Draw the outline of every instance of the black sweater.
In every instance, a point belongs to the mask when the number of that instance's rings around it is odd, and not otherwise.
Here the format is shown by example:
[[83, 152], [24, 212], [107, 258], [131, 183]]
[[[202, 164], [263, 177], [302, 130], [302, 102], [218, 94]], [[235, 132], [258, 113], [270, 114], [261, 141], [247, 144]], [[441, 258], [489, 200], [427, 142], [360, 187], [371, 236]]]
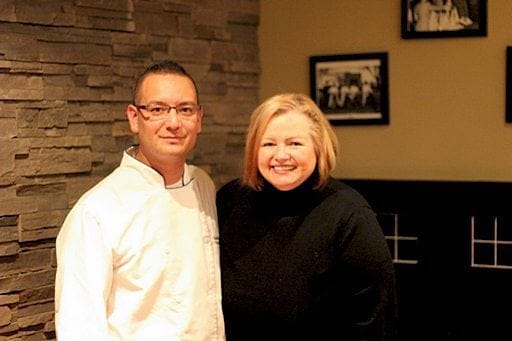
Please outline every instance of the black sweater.
[[388, 247], [374, 213], [364, 198], [350, 187], [331, 178], [323, 189], [314, 191], [307, 182], [297, 189], [285, 192], [276, 190], [267, 183], [263, 191], [253, 191], [236, 180], [225, 185], [217, 194], [217, 204], [219, 219], [223, 297], [223, 306], [228, 340], [377, 340], [390, 339], [394, 329], [395, 291], [393, 266]]

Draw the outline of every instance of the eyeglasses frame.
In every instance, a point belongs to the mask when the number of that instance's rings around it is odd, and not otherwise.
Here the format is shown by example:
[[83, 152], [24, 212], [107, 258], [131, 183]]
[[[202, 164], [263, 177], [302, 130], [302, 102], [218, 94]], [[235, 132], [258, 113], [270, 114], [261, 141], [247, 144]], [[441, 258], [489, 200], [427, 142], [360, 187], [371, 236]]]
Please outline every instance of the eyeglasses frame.
[[[193, 103], [193, 104], [190, 103], [182, 104], [175, 106], [164, 104], [153, 104], [163, 107], [168, 107], [167, 112], [159, 116], [155, 119], [155, 116], [149, 114], [149, 116], [144, 115], [143, 110], [149, 112], [148, 108], [152, 103], [145, 105], [138, 105], [134, 104], [135, 108], [140, 112], [145, 119], [155, 121], [164, 120], [170, 114], [173, 109], [175, 110], [178, 117], [190, 118], [198, 114], [202, 107], [201, 105]], [[194, 112], [189, 115], [184, 115], [179, 113], [178, 108], [185, 106], [194, 106]]]

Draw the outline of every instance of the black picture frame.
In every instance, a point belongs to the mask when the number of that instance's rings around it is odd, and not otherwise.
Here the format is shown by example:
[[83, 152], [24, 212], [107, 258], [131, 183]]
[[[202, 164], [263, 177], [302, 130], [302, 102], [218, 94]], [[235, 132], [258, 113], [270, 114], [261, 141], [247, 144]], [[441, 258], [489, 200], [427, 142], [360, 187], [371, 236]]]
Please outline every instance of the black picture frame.
[[[433, 38], [468, 37], [483, 37], [487, 36], [487, 0], [439, 0], [443, 5], [434, 5], [433, 0], [401, 0], [401, 35], [402, 39]], [[417, 20], [422, 13], [424, 13], [425, 20]], [[415, 6], [423, 6], [417, 7], [415, 12]]]
[[506, 123], [512, 123], [512, 46], [507, 46], [506, 49], [506, 95], [505, 93], [506, 101]]
[[310, 85], [311, 97], [333, 125], [384, 125], [389, 124], [388, 72], [388, 52], [374, 52], [372, 53], [364, 53], [310, 56], [309, 60], [310, 66]]

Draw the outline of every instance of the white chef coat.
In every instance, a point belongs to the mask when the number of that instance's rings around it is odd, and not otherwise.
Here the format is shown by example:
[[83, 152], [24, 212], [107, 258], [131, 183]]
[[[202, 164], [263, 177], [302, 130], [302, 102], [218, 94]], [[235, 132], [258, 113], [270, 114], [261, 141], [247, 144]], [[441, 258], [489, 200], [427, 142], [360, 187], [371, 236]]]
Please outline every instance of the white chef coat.
[[57, 273], [55, 286], [56, 330], [58, 340], [211, 340], [225, 340], [221, 303], [218, 227], [215, 204], [215, 186], [206, 172], [192, 165], [185, 165], [185, 172], [179, 183], [166, 187], [163, 178], [157, 171], [137, 160], [125, 152], [119, 167], [80, 198], [66, 218], [56, 240], [57, 262]]

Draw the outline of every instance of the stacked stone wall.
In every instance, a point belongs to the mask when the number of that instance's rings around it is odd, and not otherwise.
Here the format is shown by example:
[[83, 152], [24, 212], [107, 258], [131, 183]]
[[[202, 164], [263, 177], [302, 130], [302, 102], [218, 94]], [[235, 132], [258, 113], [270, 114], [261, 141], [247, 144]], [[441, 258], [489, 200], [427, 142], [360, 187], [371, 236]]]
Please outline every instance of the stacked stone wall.
[[257, 0], [44, 0], [1, 0], [0, 5], [0, 339], [33, 340], [55, 339], [54, 314], [55, 238], [68, 211], [82, 194], [117, 166], [126, 147], [137, 142], [129, 130], [125, 115], [126, 105], [131, 102], [131, 89], [135, 78], [150, 62], [169, 58], [180, 62], [196, 79], [205, 113], [203, 131], [190, 161], [209, 172], [218, 186], [239, 174], [243, 148], [243, 140], [250, 113], [257, 104], [259, 66], [257, 36], [259, 17], [259, 4]]

